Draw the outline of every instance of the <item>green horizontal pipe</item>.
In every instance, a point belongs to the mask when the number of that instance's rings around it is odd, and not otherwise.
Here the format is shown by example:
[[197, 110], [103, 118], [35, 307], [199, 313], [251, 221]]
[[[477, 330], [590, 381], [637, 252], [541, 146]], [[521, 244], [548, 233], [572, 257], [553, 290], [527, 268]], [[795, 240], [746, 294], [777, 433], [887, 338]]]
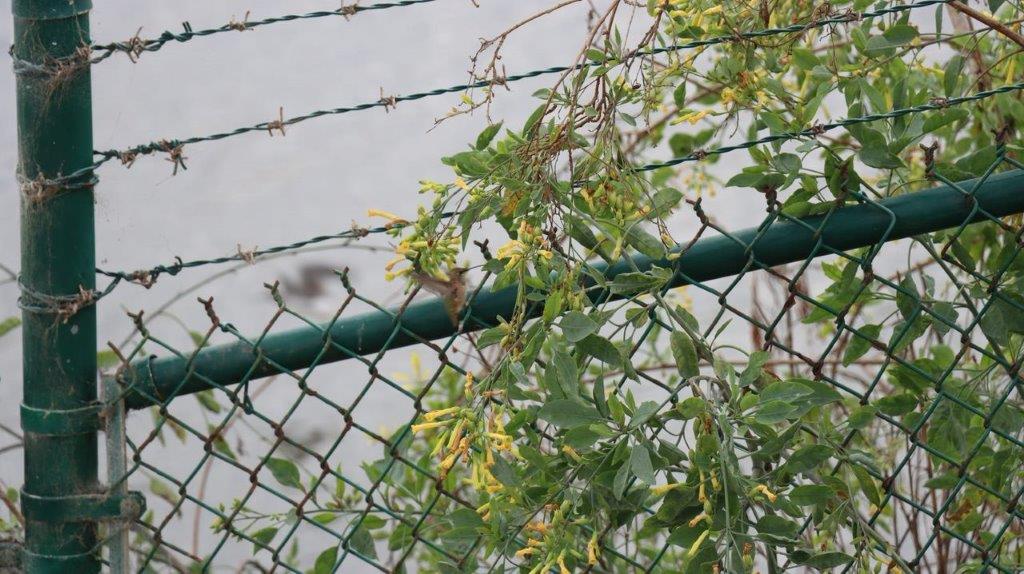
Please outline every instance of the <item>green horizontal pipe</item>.
[[[819, 233], [821, 241], [833, 250], [844, 251], [962, 225], [972, 214], [974, 202], [957, 189], [941, 186], [918, 192], [841, 209], [830, 215]], [[749, 246], [760, 233], [752, 252], [762, 266], [774, 266], [829, 254], [829, 250], [817, 248], [819, 236], [813, 231], [821, 227], [825, 216], [811, 216], [798, 222], [780, 220], [764, 230], [751, 228], [732, 234], [699, 240], [674, 262], [634, 256], [633, 264], [643, 271], [655, 265], [678, 270], [672, 285], [677, 286], [735, 275], [749, 265]], [[211, 388], [194, 373], [223, 386], [276, 374], [279, 369], [266, 361], [257, 362], [257, 353], [249, 344], [242, 341], [202, 349], [192, 360], [172, 356], [135, 361], [127, 379], [137, 391], [126, 398], [128, 408], [143, 408], [153, 403], [146, 395], [163, 399]], [[409, 305], [396, 321], [398, 310], [369, 312], [335, 322], [328, 332], [333, 344], [318, 361], [322, 364], [451, 336], [456, 332], [442, 300], [432, 299]], [[282, 367], [293, 370], [306, 368], [318, 358], [326, 343], [323, 331], [305, 327], [267, 335], [259, 346], [263, 356]], [[974, 196], [980, 208], [997, 218], [1024, 211], [1024, 169], [991, 176], [978, 187]], [[474, 330], [497, 324], [499, 316], [507, 319], [515, 308], [516, 286], [496, 291], [482, 290], [463, 314], [471, 313], [475, 323], [466, 330]], [[604, 272], [609, 279], [634, 269], [625, 261], [605, 267]], [[963, 189], [971, 189], [978, 181], [962, 182]], [[984, 219], [982, 214], [974, 214], [972, 221]]]

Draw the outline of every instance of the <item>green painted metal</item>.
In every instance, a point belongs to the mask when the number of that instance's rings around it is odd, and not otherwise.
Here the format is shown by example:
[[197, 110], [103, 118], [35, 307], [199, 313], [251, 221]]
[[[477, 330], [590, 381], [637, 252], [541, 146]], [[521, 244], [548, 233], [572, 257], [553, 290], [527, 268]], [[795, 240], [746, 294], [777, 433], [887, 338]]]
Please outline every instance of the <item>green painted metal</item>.
[[135, 520], [142, 516], [146, 506], [144, 497], [139, 492], [128, 492], [124, 494], [92, 494], [45, 497], [26, 494], [22, 499], [22, 508], [27, 519], [39, 518], [51, 521], [73, 522], [85, 519], [96, 521], [122, 518]]
[[[648, 269], [656, 265], [677, 270], [672, 284], [682, 285], [735, 275], [753, 263], [752, 254], [761, 266], [773, 266], [834, 253], [819, 246], [825, 245], [834, 250], [847, 250], [958, 226], [965, 222], [986, 219], [976, 208], [998, 217], [1024, 211], [1024, 171], [1017, 170], [989, 177], [984, 182], [964, 181], [960, 187], [940, 186], [910, 194], [841, 209], [828, 216], [815, 216], [796, 221], [778, 221], [766, 229], [752, 229], [700, 240], [674, 262], [634, 256], [631, 262], [620, 262], [602, 269], [609, 280], [624, 272]], [[410, 305], [399, 316], [398, 310], [371, 312], [335, 322], [327, 331], [311, 327], [270, 334], [262, 338], [258, 350], [243, 341], [204, 349], [189, 357], [173, 356], [137, 361], [125, 376], [134, 391], [126, 397], [128, 408], [140, 408], [181, 395], [208, 389], [213, 385], [225, 386], [274, 374], [281, 368], [301, 369], [317, 362], [321, 364], [449, 336], [456, 332], [442, 301], [434, 299]], [[465, 330], [474, 330], [497, 324], [498, 317], [507, 318], [514, 306], [516, 287], [479, 293], [463, 315], [471, 315]], [[601, 300], [609, 294], [600, 289], [591, 289], [592, 300]]]
[[[28, 412], [51, 411], [54, 418], [92, 404], [96, 398], [96, 310], [88, 305], [66, 318], [38, 302], [55, 301], [94, 290], [95, 276], [93, 192], [86, 179], [63, 186], [47, 186], [50, 192], [34, 202], [22, 197], [21, 276], [24, 292], [32, 294], [31, 301], [23, 299], [23, 403]], [[54, 63], [71, 63], [81, 47], [89, 44], [88, 0], [16, 0], [13, 4], [17, 85], [17, 112], [19, 151], [19, 175], [23, 181], [53, 180], [92, 164], [91, 82], [88, 66], [63, 67], [58, 74]], [[92, 423], [78, 428], [41, 429], [30, 422], [25, 434], [23, 499], [95, 494], [101, 490], [97, 478], [97, 434]], [[68, 521], [61, 512], [31, 512], [26, 521], [23, 567], [27, 573], [94, 572], [100, 569], [96, 522], [87, 517]]]

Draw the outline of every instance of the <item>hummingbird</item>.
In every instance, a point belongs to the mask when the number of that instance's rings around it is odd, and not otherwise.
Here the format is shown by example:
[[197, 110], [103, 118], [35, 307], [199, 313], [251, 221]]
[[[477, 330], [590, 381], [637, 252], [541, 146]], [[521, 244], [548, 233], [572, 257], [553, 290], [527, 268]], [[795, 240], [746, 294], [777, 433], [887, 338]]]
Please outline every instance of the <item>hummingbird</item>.
[[441, 298], [452, 324], [457, 326], [459, 322], [459, 316], [466, 304], [467, 289], [466, 268], [460, 267], [451, 267], [447, 273], [447, 280], [438, 278], [428, 274], [416, 271], [412, 273], [412, 278], [425, 289]]

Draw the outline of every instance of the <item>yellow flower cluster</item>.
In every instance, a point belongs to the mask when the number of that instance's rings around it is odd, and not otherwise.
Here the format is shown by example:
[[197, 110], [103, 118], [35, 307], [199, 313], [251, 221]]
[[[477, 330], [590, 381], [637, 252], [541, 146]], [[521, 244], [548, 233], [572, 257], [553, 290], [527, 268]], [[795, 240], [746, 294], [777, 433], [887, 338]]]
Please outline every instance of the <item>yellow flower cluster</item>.
[[547, 244], [546, 240], [535, 227], [522, 220], [518, 230], [517, 239], [513, 239], [497, 249], [495, 256], [499, 259], [507, 260], [506, 268], [510, 269], [514, 268], [534, 254], [549, 261], [553, 255], [551, 251], [546, 249]]
[[[409, 266], [395, 271], [395, 267], [400, 263], [417, 261], [424, 270], [437, 279], [444, 281], [450, 279], [442, 268], [454, 266], [455, 259], [461, 250], [461, 240], [458, 236], [432, 242], [424, 239], [408, 238], [401, 241], [395, 250], [397, 256], [385, 264], [385, 279], [391, 281], [398, 277], [406, 276], [413, 272], [413, 266]], [[430, 255], [427, 257], [419, 257], [422, 255]]]
[[[471, 409], [455, 406], [427, 412], [423, 416], [423, 422], [410, 426], [414, 433], [442, 429], [430, 454], [440, 460], [439, 478], [444, 480], [455, 465], [464, 460], [469, 464], [470, 476], [463, 481], [478, 491], [492, 494], [503, 489], [503, 485], [492, 474], [491, 469], [495, 463], [495, 452], [507, 451], [513, 456], [519, 456], [513, 444], [513, 437], [506, 433], [503, 421], [504, 411], [499, 407], [484, 421]], [[472, 385], [472, 375], [467, 375], [467, 384]], [[487, 507], [483, 511], [486, 520]]]
[[549, 505], [553, 510], [550, 519], [530, 521], [524, 529], [527, 536], [526, 545], [515, 553], [517, 557], [530, 559], [539, 558], [528, 574], [538, 574], [549, 571], [557, 566], [560, 574], [572, 574], [567, 564], [567, 559], [571, 558], [583, 561], [592, 566], [598, 563], [600, 552], [597, 533], [593, 533], [586, 546], [584, 553], [572, 547], [573, 537], [568, 529], [575, 524], [566, 517], [571, 505], [568, 500], [559, 505]]
[[619, 222], [646, 216], [650, 211], [650, 205], [638, 205], [639, 197], [635, 197], [631, 194], [626, 186], [614, 183], [606, 183], [602, 182], [591, 188], [581, 188], [579, 192], [593, 212], [606, 211]]

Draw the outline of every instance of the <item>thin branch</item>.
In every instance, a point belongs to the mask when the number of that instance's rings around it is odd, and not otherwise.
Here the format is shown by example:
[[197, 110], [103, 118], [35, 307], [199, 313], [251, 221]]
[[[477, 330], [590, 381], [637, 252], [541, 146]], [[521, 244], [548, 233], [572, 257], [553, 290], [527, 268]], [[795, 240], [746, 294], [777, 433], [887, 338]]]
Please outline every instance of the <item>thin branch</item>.
[[950, 8], [959, 12], [983, 24], [988, 27], [997, 31], [1010, 40], [1024, 48], [1024, 36], [1015, 31], [1005, 24], [992, 16], [981, 12], [971, 7], [967, 3], [956, 0], [947, 4]]

